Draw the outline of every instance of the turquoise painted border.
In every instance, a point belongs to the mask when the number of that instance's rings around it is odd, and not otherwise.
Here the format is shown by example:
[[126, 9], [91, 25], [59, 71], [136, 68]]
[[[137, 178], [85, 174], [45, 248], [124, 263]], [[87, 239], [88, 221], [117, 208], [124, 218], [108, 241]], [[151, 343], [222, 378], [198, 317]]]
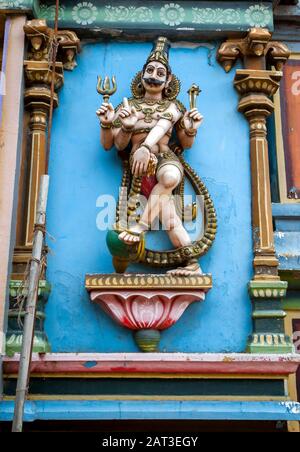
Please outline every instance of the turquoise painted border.
[[7, 1], [0, 1], [0, 11], [2, 10], [6, 10], [14, 12], [29, 12], [33, 14], [34, 16], [38, 16], [39, 12], [39, 8], [40, 0], [9, 0]]
[[[252, 27], [263, 27], [273, 30], [273, 5], [272, 1], [258, 2], [240, 1], [236, 2], [222, 1], [211, 2], [207, 1], [200, 2], [188, 1], [170, 1], [146, 0], [142, 2], [119, 0], [104, 1], [100, 0], [61, 0], [60, 5], [60, 26], [72, 28], [98, 28], [139, 29], [151, 29], [193, 31], [199, 30], [218, 31], [226, 30], [237, 31], [246, 31]], [[0, 9], [6, 9], [18, 11], [23, 10], [33, 11], [38, 18], [43, 18], [49, 21], [53, 21], [55, 8], [53, 0], [12, 0], [10, 1], [0, 1]]]
[[[63, 0], [61, 4], [60, 19], [67, 27], [94, 27], [135, 29], [192, 30], [208, 30], [227, 29], [246, 30], [253, 26], [262, 27], [273, 29], [273, 17], [272, 2], [216, 2], [212, 2], [170, 1], [150, 1], [146, 0], [140, 3], [133, 1], [101, 1], [97, 0], [85, 1], [79, 0], [75, 1]], [[40, 16], [49, 20], [54, 17], [54, 9], [51, 1], [42, 1], [40, 7]]]
[[[287, 401], [279, 402], [266, 401], [248, 402], [234, 401], [230, 402], [216, 401], [125, 401], [118, 400], [108, 401], [83, 401], [54, 400], [50, 401], [26, 401], [24, 415], [24, 422], [32, 422], [36, 420], [97, 420], [154, 419], [169, 420], [173, 419], [214, 420], [256, 420], [295, 421], [300, 420], [300, 403]], [[0, 421], [11, 421], [13, 417], [14, 401], [1, 401], [0, 406]]]

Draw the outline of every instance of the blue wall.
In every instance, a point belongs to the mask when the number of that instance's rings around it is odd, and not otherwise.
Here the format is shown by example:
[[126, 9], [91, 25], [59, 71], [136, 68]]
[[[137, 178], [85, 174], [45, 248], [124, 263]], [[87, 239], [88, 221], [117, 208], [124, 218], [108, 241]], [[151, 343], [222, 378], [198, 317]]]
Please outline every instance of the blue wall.
[[[99, 126], [95, 113], [101, 101], [95, 89], [97, 74], [117, 75], [118, 91], [112, 100], [115, 107], [125, 95], [130, 96], [129, 84], [133, 76], [142, 66], [151, 48], [150, 44], [116, 44], [89, 44], [84, 46], [74, 73], [65, 73], [65, 86], [60, 93], [60, 108], [55, 112], [50, 167], [51, 183], [48, 207], [48, 230], [55, 240], [47, 239], [51, 250], [48, 262], [48, 279], [52, 285], [52, 292], [47, 307], [46, 330], [54, 352], [133, 352], [137, 351], [131, 332], [118, 326], [102, 312], [100, 308], [91, 304], [84, 287], [85, 273], [113, 272], [111, 257], [105, 245], [105, 232], [97, 230], [96, 219], [99, 209], [96, 205], [97, 196], [108, 193], [117, 196], [121, 172], [121, 165], [114, 150], [106, 154], [99, 144]], [[250, 163], [249, 158], [248, 129], [245, 119], [236, 110], [238, 99], [233, 87], [234, 71], [227, 75], [216, 62], [215, 56], [205, 47], [191, 48], [171, 48], [170, 60], [173, 71], [182, 81], [181, 100], [188, 106], [187, 90], [193, 82], [198, 83], [203, 91], [198, 101], [199, 107], [205, 118], [194, 149], [186, 152], [186, 158], [204, 180], [215, 202], [219, 223], [217, 239], [211, 251], [201, 261], [202, 270], [213, 275], [214, 285], [205, 302], [193, 304], [176, 325], [162, 334], [160, 351], [181, 352], [214, 352], [243, 351], [251, 328], [251, 308], [246, 286], [251, 277]]]

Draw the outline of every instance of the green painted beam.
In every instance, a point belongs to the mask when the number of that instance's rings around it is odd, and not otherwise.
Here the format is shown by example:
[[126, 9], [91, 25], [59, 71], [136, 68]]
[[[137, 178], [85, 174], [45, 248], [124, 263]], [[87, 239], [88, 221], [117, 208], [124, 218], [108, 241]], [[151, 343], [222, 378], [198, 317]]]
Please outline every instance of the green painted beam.
[[[205, 30], [223, 30], [246, 31], [251, 27], [266, 27], [273, 30], [273, 15], [272, 2], [250, 2], [240, 1], [236, 2], [182, 1], [173, 2], [163, 1], [150, 1], [146, 0], [142, 2], [119, 0], [121, 1], [105, 1], [99, 0], [85, 1], [61, 0], [60, 17], [61, 26], [72, 28], [111, 28], [131, 30], [141, 29], [146, 30], [180, 30], [184, 31]], [[54, 14], [53, 1], [43, 0], [40, 4], [40, 17], [49, 21], [53, 20]]]
[[21, 12], [28, 13], [36, 17], [39, 15], [39, 8], [40, 0], [13, 0], [9, 1], [0, 1], [0, 12], [4, 12], [17, 13], [19, 14]]
[[[262, 2], [258, 1], [179, 1], [175, 2], [169, 1], [150, 0], [138, 1], [112, 0], [108, 1], [98, 0], [85, 1], [81, 0], [60, 0], [60, 28], [113, 29], [129, 30], [133, 31], [142, 30], [212, 31], [246, 31], [251, 27], [266, 27], [273, 31], [273, 1]], [[50, 25], [54, 18], [55, 10], [55, 0], [12, 0], [10, 1], [0, 1], [0, 12], [13, 12], [17, 13], [24, 12], [29, 13], [37, 17], [46, 19]]]

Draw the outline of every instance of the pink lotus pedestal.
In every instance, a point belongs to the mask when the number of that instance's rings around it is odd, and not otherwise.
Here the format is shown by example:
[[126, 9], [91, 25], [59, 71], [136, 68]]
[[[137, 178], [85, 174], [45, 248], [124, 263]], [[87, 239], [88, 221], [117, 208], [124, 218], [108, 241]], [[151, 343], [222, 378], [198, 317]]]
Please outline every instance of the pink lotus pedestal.
[[160, 331], [169, 328], [177, 322], [191, 303], [205, 300], [205, 294], [212, 286], [212, 280], [210, 275], [203, 275], [187, 277], [179, 277], [166, 275], [114, 274], [86, 275], [86, 287], [90, 294], [91, 300], [100, 305], [102, 309], [120, 325], [135, 331], [135, 339], [142, 352], [155, 352], [160, 339]]

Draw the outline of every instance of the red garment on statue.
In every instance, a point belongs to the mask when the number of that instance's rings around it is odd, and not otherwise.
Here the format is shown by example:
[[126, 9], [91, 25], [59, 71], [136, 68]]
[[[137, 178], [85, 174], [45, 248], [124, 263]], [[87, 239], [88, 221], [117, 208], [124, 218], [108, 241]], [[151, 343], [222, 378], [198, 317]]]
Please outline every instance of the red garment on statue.
[[157, 181], [156, 176], [145, 176], [142, 178], [141, 193], [141, 194], [147, 198], [148, 199], [154, 187], [157, 183]]

